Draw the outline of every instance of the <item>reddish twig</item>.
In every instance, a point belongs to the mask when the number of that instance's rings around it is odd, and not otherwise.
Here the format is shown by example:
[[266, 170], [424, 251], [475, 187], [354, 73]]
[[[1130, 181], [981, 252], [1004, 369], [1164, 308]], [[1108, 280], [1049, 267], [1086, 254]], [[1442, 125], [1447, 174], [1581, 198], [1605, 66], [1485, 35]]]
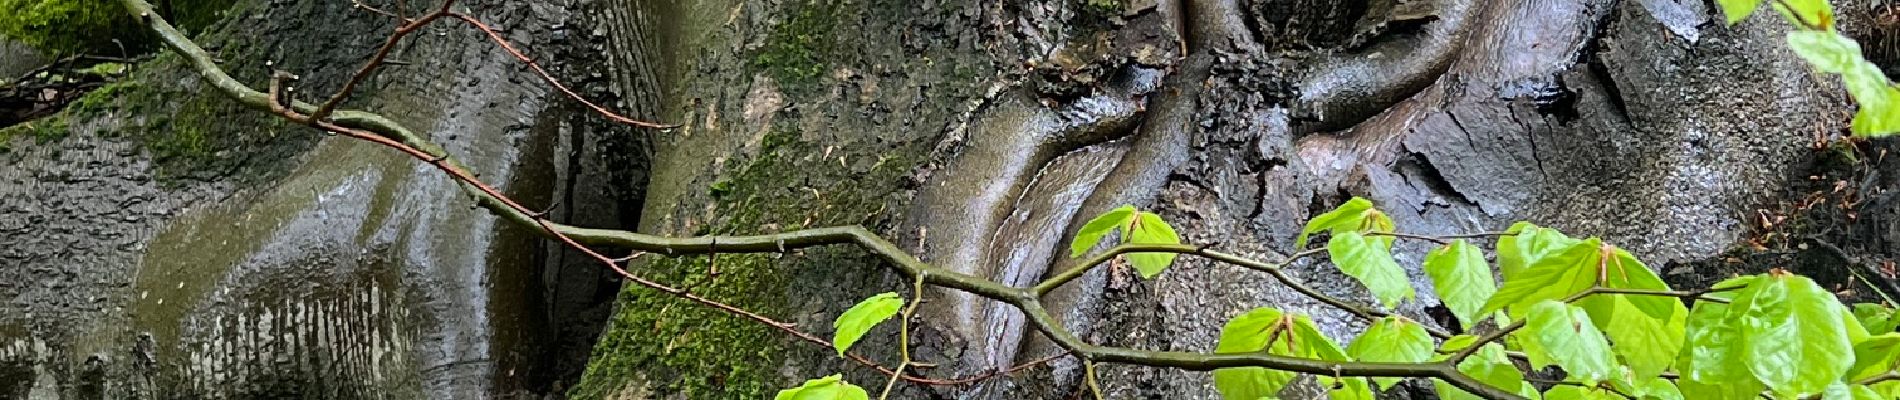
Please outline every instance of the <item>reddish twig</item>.
[[468, 15], [459, 13], [449, 13], [449, 16], [460, 20], [483, 32], [493, 41], [512, 56], [529, 67], [546, 82], [572, 99], [583, 104], [604, 117], [614, 122], [638, 127], [662, 129], [673, 128], [678, 126], [637, 120], [616, 113], [581, 96], [560, 82], [536, 62], [519, 50], [490, 26]]
[[351, 95], [357, 85], [382, 66], [388, 56], [403, 38], [419, 30], [429, 24], [449, 14], [449, 9], [455, 0], [445, 0], [437, 11], [414, 20], [406, 20], [387, 38], [385, 42], [369, 60], [350, 77], [339, 90], [320, 105], [309, 116], [308, 121], [324, 121], [346, 99]]

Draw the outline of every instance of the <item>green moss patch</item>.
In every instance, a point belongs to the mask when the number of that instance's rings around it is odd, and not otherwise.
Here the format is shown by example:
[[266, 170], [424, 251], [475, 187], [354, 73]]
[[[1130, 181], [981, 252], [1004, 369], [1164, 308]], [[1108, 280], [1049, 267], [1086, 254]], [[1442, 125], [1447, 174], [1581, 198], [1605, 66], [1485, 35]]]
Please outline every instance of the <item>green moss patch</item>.
[[[611, 398], [638, 379], [653, 384], [656, 391], [683, 394], [685, 398], [766, 398], [798, 380], [778, 375], [781, 366], [801, 360], [836, 359], [828, 350], [799, 341], [781, 330], [630, 283], [620, 293], [614, 318], [596, 346], [584, 378], [568, 395], [575, 399]], [[717, 219], [692, 234], [753, 234], [835, 225], [874, 225], [874, 218], [900, 201], [891, 196], [919, 160], [879, 159], [869, 154], [921, 154], [922, 148], [901, 148], [855, 154], [865, 159], [840, 163], [837, 157], [819, 157], [821, 146], [799, 140], [798, 132], [782, 131], [766, 135], [757, 158], [729, 163], [738, 172], [714, 185], [723, 193], [715, 198]], [[670, 284], [692, 287], [695, 293], [782, 320], [819, 310], [798, 309], [812, 299], [833, 296], [845, 299], [857, 294], [837, 292], [840, 287], [863, 287], [886, 275], [878, 260], [854, 247], [811, 248], [799, 255], [718, 255], [716, 278], [706, 255], [663, 259], [642, 268], [640, 273]], [[829, 327], [803, 326], [803, 330], [823, 335]], [[835, 368], [846, 372], [849, 367], [841, 363]]]
[[[0, 35], [20, 42], [45, 52], [57, 54], [85, 53], [117, 56], [125, 52], [141, 53], [152, 48], [154, 43], [150, 35], [115, 0], [0, 0], [0, 27]], [[172, 23], [188, 31], [202, 29], [222, 17], [236, 0], [166, 0], [154, 2]]]
[[838, 6], [826, 1], [793, 2], [792, 9], [783, 15], [791, 16], [786, 20], [776, 25], [762, 48], [752, 55], [750, 62], [751, 67], [772, 77], [789, 90], [807, 88], [818, 81], [827, 68], [827, 60], [835, 48], [835, 36], [834, 27], [838, 24], [841, 13]]

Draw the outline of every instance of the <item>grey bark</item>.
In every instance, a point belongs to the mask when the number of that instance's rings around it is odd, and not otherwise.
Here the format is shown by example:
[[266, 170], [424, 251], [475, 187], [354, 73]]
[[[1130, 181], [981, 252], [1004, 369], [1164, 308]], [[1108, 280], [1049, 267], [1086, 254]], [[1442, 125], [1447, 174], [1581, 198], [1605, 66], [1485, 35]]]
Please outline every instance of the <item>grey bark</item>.
[[[1066, 244], [1082, 220], [1123, 203], [1159, 211], [1193, 242], [1264, 259], [1287, 253], [1302, 221], [1352, 195], [1371, 197], [1409, 233], [1490, 231], [1524, 219], [1622, 245], [1681, 283], [1783, 264], [1786, 255], [1733, 252], [1762, 237], [1756, 211], [1803, 197], [1817, 168], [1809, 145], [1814, 131], [1839, 132], [1847, 106], [1837, 84], [1812, 74], [1780, 44], [1785, 25], [1766, 17], [1728, 28], [1700, 2], [1593, 0], [1278, 1], [1268, 0], [1058, 0], [1015, 2], [772, 0], [574, 2], [464, 2], [592, 98], [682, 127], [665, 133], [609, 127], [553, 93], [474, 32], [456, 27], [429, 28], [350, 106], [376, 110], [428, 131], [489, 180], [531, 205], [552, 204], [560, 222], [679, 235], [763, 232], [826, 224], [865, 224], [933, 263], [1023, 286], [1072, 266]], [[170, 59], [141, 66], [138, 96], [101, 115], [73, 116], [73, 135], [0, 155], [0, 357], [0, 398], [448, 398], [557, 396], [574, 383], [576, 397], [713, 398], [767, 396], [738, 382], [784, 387], [836, 371], [869, 388], [883, 378], [788, 337], [726, 343], [650, 325], [611, 325], [594, 340], [605, 321], [690, 320], [675, 310], [643, 309], [641, 288], [622, 289], [599, 267], [470, 208], [436, 172], [367, 144], [321, 139], [215, 100]], [[1347, 341], [1363, 324], [1254, 274], [1185, 257], [1158, 279], [1144, 282], [1125, 269], [1098, 269], [1050, 297], [1066, 323], [1093, 342], [1157, 349], [1207, 351], [1225, 319], [1259, 305], [1310, 313], [1335, 338]], [[389, 22], [339, 2], [255, 2], [203, 37], [241, 78], [261, 86], [265, 61], [304, 76], [303, 93], [328, 93], [372, 49]], [[1060, 351], [1025, 328], [1019, 314], [977, 298], [932, 292], [914, 342], [930, 377], [948, 378], [1000, 368]], [[738, 265], [766, 270], [725, 273], [767, 278], [726, 284], [809, 330], [823, 332], [838, 311], [870, 293], [902, 290], [906, 282], [842, 248]], [[1065, 360], [1018, 375], [955, 388], [900, 385], [899, 398], [1071, 398], [1079, 391], [1079, 363]], [[1108, 364], [1100, 372], [1110, 398], [1214, 398], [1207, 373]], [[1868, 222], [1817, 235], [1879, 238], [1850, 244], [1836, 257], [1802, 262], [1821, 273], [1893, 258], [1893, 208], [1876, 199], [1859, 210]], [[1364, 300], [1364, 292], [1328, 265], [1306, 263], [1294, 275], [1334, 295]], [[768, 354], [770, 365], [707, 358], [739, 367], [707, 375], [652, 348], [691, 354]], [[1844, 167], [1868, 198], [1880, 199], [1892, 166], [1879, 162]], [[1843, 4], [1843, 26], [1879, 34], [1871, 8]], [[858, 346], [881, 360], [892, 360], [887, 327]], [[168, 139], [208, 136], [207, 151], [179, 156]], [[1423, 293], [1398, 311], [1426, 321], [1436, 300]], [[666, 277], [691, 264], [655, 262], [641, 271]], [[1424, 246], [1409, 244], [1400, 263], [1415, 268]]]

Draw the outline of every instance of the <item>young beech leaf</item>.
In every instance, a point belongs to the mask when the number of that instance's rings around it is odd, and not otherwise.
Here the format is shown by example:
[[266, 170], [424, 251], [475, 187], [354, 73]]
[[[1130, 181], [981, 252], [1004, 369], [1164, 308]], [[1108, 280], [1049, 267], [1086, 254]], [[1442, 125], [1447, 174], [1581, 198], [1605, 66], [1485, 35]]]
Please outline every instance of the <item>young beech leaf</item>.
[[809, 380], [799, 387], [779, 391], [773, 400], [868, 400], [868, 393], [862, 388], [843, 381], [841, 375], [835, 374], [821, 378]]
[[1759, 6], [1762, 0], [1716, 0], [1727, 17], [1728, 24], [1732, 25], [1744, 19], [1754, 12]]
[[[1667, 369], [1674, 362], [1683, 342], [1688, 311], [1681, 301], [1673, 297], [1624, 294], [1595, 295], [1575, 303], [1588, 313], [1599, 329], [1605, 333], [1616, 346], [1612, 350], [1627, 363], [1635, 375], [1641, 377], [1653, 377]], [[1611, 258], [1604, 262], [1601, 287], [1666, 291], [1671, 289], [1652, 271], [1626, 251], [1614, 248]]]
[[[1521, 396], [1534, 399], [1539, 395], [1536, 387], [1525, 381], [1521, 372], [1507, 357], [1504, 347], [1496, 343], [1486, 343], [1480, 350], [1458, 364], [1457, 369], [1485, 384], [1504, 389], [1512, 389]], [[1482, 398], [1459, 389], [1441, 380], [1434, 379], [1434, 384], [1441, 399], [1446, 400], [1481, 400]], [[1461, 335], [1447, 341], [1443, 351], [1456, 351], [1468, 346], [1475, 341], [1475, 336]], [[1443, 360], [1447, 355], [1433, 356], [1433, 360]]]
[[[1291, 356], [1311, 358], [1329, 361], [1353, 361], [1352, 357], [1328, 336], [1318, 330], [1316, 325], [1307, 315], [1295, 315], [1292, 319], [1293, 339], [1296, 344], [1291, 354], [1281, 354]], [[1334, 400], [1351, 400], [1356, 399], [1373, 400], [1374, 396], [1370, 387], [1365, 378], [1336, 378], [1328, 376], [1318, 376], [1319, 383], [1329, 390], [1330, 398]], [[1429, 343], [1427, 347], [1429, 353]]]
[[1496, 294], [1489, 299], [1477, 315], [1489, 315], [1493, 312], [1511, 307], [1513, 316], [1522, 315], [1521, 309], [1542, 300], [1561, 299], [1589, 289], [1596, 284], [1602, 253], [1600, 240], [1593, 238], [1573, 243], [1550, 255], [1541, 257], [1517, 276], [1507, 278]]
[[1553, 387], [1544, 393], [1544, 400], [1623, 400], [1624, 398], [1614, 393], [1599, 389], [1565, 385], [1559, 385]]
[[886, 292], [865, 299], [844, 312], [834, 322], [835, 332], [832, 344], [840, 356], [873, 327], [897, 314], [905, 300], [893, 292]]
[[1644, 296], [1630, 295], [1597, 295], [1579, 300], [1578, 306], [1587, 312], [1598, 328], [1616, 345], [1612, 349], [1614, 354], [1622, 358], [1636, 377], [1654, 377], [1668, 369], [1675, 361], [1685, 339], [1685, 323], [1689, 313], [1686, 307], [1672, 298], [1661, 297], [1670, 301], [1671, 310], [1659, 317], [1641, 309], [1631, 301]]
[[1135, 217], [1136, 209], [1131, 205], [1123, 205], [1098, 216], [1086, 223], [1077, 233], [1071, 245], [1072, 258], [1079, 257], [1098, 244], [1105, 237], [1119, 227], [1129, 225]]
[[1501, 236], [1497, 242], [1497, 260], [1502, 277], [1508, 281], [1543, 257], [1554, 253], [1580, 241], [1570, 237], [1554, 229], [1540, 227], [1520, 220], [1507, 230], [1513, 234]]
[[1900, 362], [1900, 333], [1885, 333], [1855, 343], [1853, 347], [1855, 361], [1845, 377], [1850, 381], [1857, 381], [1869, 378], [1894, 370], [1896, 362]]
[[1857, 303], [1852, 306], [1852, 312], [1855, 318], [1872, 334], [1876, 335], [1895, 332], [1896, 327], [1900, 327], [1900, 318], [1896, 318], [1894, 309], [1875, 303]]
[[[1128, 230], [1128, 242], [1140, 244], [1180, 244], [1180, 240], [1175, 230], [1156, 214], [1148, 212], [1138, 212], [1132, 228]], [[1126, 255], [1128, 261], [1140, 274], [1144, 279], [1151, 279], [1167, 268], [1178, 255], [1174, 253], [1132, 253]]]
[[[1279, 343], [1275, 350], [1285, 351], [1279, 348], [1292, 341], [1288, 329], [1290, 324], [1280, 310], [1262, 306], [1229, 320], [1222, 329], [1215, 353], [1252, 353], [1267, 350], [1269, 343]], [[1224, 399], [1246, 399], [1277, 398], [1279, 391], [1295, 378], [1295, 373], [1267, 369], [1259, 367], [1219, 368], [1213, 372], [1213, 379], [1216, 387]]]
[[[1370, 201], [1359, 197], [1354, 197], [1333, 210], [1314, 217], [1309, 221], [1296, 239], [1296, 248], [1304, 249], [1311, 234], [1329, 231], [1335, 233], [1358, 230], [1364, 224], [1368, 214], [1378, 213]], [[1387, 231], [1391, 231], [1389, 218], [1386, 223]]]
[[1645, 400], [1685, 400], [1685, 396], [1678, 388], [1674, 381], [1659, 377], [1649, 379], [1647, 384], [1642, 387], [1642, 398]]
[[1890, 400], [1890, 398], [1884, 398], [1878, 393], [1866, 385], [1852, 385], [1841, 382], [1835, 382], [1827, 387], [1824, 392], [1822, 398], [1826, 400]]
[[[1428, 361], [1433, 353], [1433, 339], [1423, 327], [1414, 321], [1394, 316], [1382, 318], [1376, 321], [1363, 333], [1352, 341], [1346, 349], [1346, 353], [1353, 359], [1363, 361], [1417, 363]], [[1374, 378], [1379, 387], [1390, 387], [1402, 378]]]
[[[1841, 312], [1845, 312], [1833, 294], [1820, 287], [1808, 278], [1784, 274], [1770, 274], [1759, 279], [1730, 305], [1729, 316], [1740, 316], [1746, 364], [1755, 377], [1771, 389], [1785, 397], [1820, 393], [1830, 384], [1841, 378], [1856, 361]], [[1737, 314], [1736, 308], [1744, 306], [1748, 309]]]
[[1772, 3], [1775, 9], [1783, 15], [1791, 23], [1806, 29], [1822, 30], [1827, 31], [1834, 27], [1834, 15], [1831, 6], [1827, 0], [1777, 0]]
[[1703, 400], [1759, 400], [1766, 387], [1753, 378], [1744, 376], [1744, 378], [1732, 381], [1707, 382], [1690, 379], [1685, 377], [1677, 381], [1680, 392], [1686, 399]]
[[[1685, 345], [1676, 361], [1676, 367], [1685, 379], [1708, 383], [1715, 383], [1745, 380], [1751, 382], [1755, 381], [1745, 365], [1740, 320], [1727, 318], [1731, 305], [1713, 301], [1696, 301], [1685, 323]], [[1749, 276], [1728, 279], [1711, 287], [1724, 288], [1750, 285], [1758, 277]], [[1740, 291], [1708, 293], [1708, 296], [1725, 300], [1739, 300]], [[1685, 384], [1685, 393], [1691, 389]]]
[[1467, 329], [1476, 325], [1481, 317], [1478, 313], [1485, 303], [1497, 290], [1496, 283], [1480, 249], [1461, 239], [1428, 253], [1423, 263], [1423, 269], [1433, 282], [1434, 290], [1440, 300]]
[[1381, 242], [1369, 239], [1356, 232], [1341, 232], [1333, 235], [1327, 245], [1332, 262], [1343, 272], [1364, 284], [1381, 303], [1389, 308], [1395, 307], [1401, 300], [1414, 298], [1415, 294], [1413, 286], [1405, 271], [1394, 261], [1388, 247], [1383, 246]]
[[1787, 34], [1786, 39], [1791, 50], [1820, 72], [1839, 74], [1863, 61], [1860, 46], [1854, 41], [1833, 31], [1793, 30]]
[[1537, 343], [1537, 348], [1546, 353], [1546, 357], [1565, 370], [1568, 379], [1591, 384], [1608, 379], [1616, 368], [1607, 340], [1591, 321], [1587, 313], [1573, 306], [1553, 300], [1545, 300], [1528, 307], [1525, 327], [1518, 333]]

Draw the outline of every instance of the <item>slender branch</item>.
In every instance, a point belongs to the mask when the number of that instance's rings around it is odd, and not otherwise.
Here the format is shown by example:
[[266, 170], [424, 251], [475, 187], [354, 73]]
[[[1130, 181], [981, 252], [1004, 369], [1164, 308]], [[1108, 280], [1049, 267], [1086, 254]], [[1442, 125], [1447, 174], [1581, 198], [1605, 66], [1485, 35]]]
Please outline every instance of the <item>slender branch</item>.
[[897, 382], [903, 375], [904, 371], [912, 362], [909, 346], [911, 320], [914, 316], [915, 312], [922, 300], [924, 284], [922, 273], [913, 279], [913, 295], [911, 301], [905, 308], [901, 316], [899, 338], [899, 346], [901, 361], [888, 381], [879, 397], [879, 400], [886, 400]]
[[1098, 381], [1094, 363], [1091, 360], [1085, 359], [1083, 361], [1085, 377], [1085, 384], [1096, 400], [1101, 400], [1105, 398], [1100, 388]]
[[[1341, 376], [1433, 377], [1488, 399], [1522, 399], [1515, 394], [1483, 383], [1459, 371], [1449, 362], [1419, 363], [1340, 362], [1262, 354], [1217, 354], [1145, 350], [1089, 344], [1061, 325], [1041, 303], [1036, 292], [929, 265], [885, 239], [859, 226], [821, 228], [766, 235], [671, 238], [619, 230], [584, 228], [550, 222], [474, 177], [465, 167], [428, 139], [381, 115], [357, 111], [335, 111], [329, 119], [313, 118], [320, 107], [256, 91], [232, 78], [213, 61], [207, 53], [156, 14], [144, 0], [121, 0], [129, 12], [155, 32], [168, 47], [180, 53], [207, 82], [243, 105], [333, 133], [386, 146], [423, 161], [450, 176], [484, 208], [510, 222], [540, 228], [539, 232], [588, 255], [636, 284], [770, 326], [809, 342], [829, 346], [828, 341], [796, 329], [793, 325], [640, 277], [621, 268], [616, 260], [591, 249], [587, 245], [611, 245], [665, 254], [746, 253], [770, 253], [820, 245], [855, 244], [889, 262], [889, 267], [922, 283], [961, 291], [1009, 304], [1021, 310], [1036, 329], [1087, 363], [1098, 361], [1193, 370], [1208, 370], [1232, 367], [1261, 367], [1284, 371]], [[1267, 264], [1202, 249], [1196, 254], [1256, 269], [1270, 269]], [[916, 382], [932, 382], [887, 369], [852, 353], [851, 359], [888, 375]], [[448, 14], [448, 1], [435, 13]], [[1295, 256], [1317, 252], [1309, 249]]]
[[[400, 42], [404, 38], [446, 15], [454, 0], [443, 0], [440, 10], [414, 20], [408, 20], [400, 24], [371, 58], [349, 78], [341, 88], [327, 100], [310, 113], [311, 120], [320, 121], [328, 118], [343, 101], [351, 96], [356, 86], [381, 67], [387, 57]], [[358, 7], [364, 7], [361, 2], [357, 2]]]
[[669, 125], [637, 120], [614, 112], [581, 96], [562, 83], [512, 44], [493, 28], [468, 15], [459, 13], [450, 13], [449, 16], [460, 20], [485, 33], [489, 38], [517, 60], [525, 64], [546, 82], [570, 98], [581, 103], [604, 117], [614, 122], [638, 127], [664, 129], [677, 127], [677, 125]]
[[1455, 239], [1465, 239], [1488, 238], [1512, 235], [1516, 233], [1504, 231], [1482, 232], [1461, 234], [1439, 235], [1428, 235], [1397, 232], [1388, 232], [1366, 231], [1363, 234], [1367, 236], [1388, 236], [1407, 239], [1425, 240], [1441, 244], [1445, 244]]

